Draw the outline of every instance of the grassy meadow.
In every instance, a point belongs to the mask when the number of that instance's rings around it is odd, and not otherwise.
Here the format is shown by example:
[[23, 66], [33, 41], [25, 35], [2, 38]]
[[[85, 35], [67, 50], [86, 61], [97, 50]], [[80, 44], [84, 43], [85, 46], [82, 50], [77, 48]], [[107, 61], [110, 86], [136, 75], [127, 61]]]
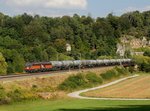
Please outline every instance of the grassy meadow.
[[150, 107], [150, 101], [115, 101], [93, 100], [89, 100], [71, 99], [66, 99], [62, 100], [56, 100], [50, 101], [46, 100], [28, 101], [21, 103], [17, 103], [10, 105], [4, 105], [0, 106], [0, 111], [149, 111]]

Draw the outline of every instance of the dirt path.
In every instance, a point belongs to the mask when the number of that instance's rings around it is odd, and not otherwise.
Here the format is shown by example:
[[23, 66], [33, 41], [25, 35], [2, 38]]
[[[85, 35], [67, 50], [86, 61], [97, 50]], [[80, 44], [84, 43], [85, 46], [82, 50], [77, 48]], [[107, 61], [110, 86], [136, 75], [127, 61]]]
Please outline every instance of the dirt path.
[[69, 98], [70, 97], [81, 99], [90, 99], [105, 100], [150, 100], [150, 99], [140, 99], [136, 98], [138, 99], [133, 99], [119, 98], [100, 98], [86, 97], [81, 96], [80, 94], [86, 92], [90, 91], [104, 88], [115, 84], [119, 83], [128, 79], [134, 78], [140, 76], [138, 75], [133, 75], [135, 76], [126, 77], [122, 79], [117, 80], [110, 83], [106, 84], [96, 87], [83, 90], [78, 91], [71, 93], [68, 94]]

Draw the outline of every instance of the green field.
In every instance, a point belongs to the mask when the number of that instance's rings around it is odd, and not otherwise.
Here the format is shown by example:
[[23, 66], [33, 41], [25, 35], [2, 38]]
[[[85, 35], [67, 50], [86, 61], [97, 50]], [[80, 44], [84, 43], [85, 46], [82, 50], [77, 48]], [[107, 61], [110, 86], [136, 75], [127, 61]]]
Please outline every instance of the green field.
[[0, 111], [121, 111], [150, 111], [150, 101], [113, 101], [95, 100], [89, 100], [71, 99], [67, 99], [63, 100], [47, 101], [42, 100], [34, 101], [25, 102], [21, 103], [16, 103], [12, 105], [6, 105], [0, 106]]

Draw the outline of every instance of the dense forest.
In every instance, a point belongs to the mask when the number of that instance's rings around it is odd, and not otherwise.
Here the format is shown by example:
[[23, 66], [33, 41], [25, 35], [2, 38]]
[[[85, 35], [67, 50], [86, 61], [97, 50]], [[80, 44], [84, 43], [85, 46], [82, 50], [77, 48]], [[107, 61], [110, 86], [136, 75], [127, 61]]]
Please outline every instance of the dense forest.
[[[99, 18], [93, 18], [89, 16], [80, 16], [75, 13], [72, 17], [68, 16], [58, 17], [52, 18], [54, 17], [42, 17], [38, 15], [32, 16], [26, 13], [17, 16], [11, 17], [0, 12], [0, 52], [3, 54], [0, 54], [1, 62], [5, 59], [6, 61], [5, 65], [1, 66], [0, 67], [7, 67], [7, 73], [22, 72], [24, 66], [26, 62], [32, 62], [56, 60], [60, 60], [85, 59], [96, 59], [101, 56], [116, 56], [116, 47], [120, 37], [125, 34], [140, 38], [140, 37], [145, 36], [150, 40], [150, 11], [140, 13], [138, 10], [134, 12], [126, 13], [120, 16], [116, 16], [110, 13], [107, 17], [103, 18], [97, 17]], [[66, 50], [66, 44], [70, 44], [72, 49], [69, 53]]]

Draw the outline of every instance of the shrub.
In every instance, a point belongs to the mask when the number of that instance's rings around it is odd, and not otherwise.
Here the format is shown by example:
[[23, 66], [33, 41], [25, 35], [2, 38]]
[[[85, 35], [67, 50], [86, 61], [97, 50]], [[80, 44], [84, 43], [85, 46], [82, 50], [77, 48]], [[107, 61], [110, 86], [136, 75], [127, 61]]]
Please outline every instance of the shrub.
[[146, 56], [134, 56], [134, 60], [135, 62], [138, 66], [140, 71], [150, 72], [150, 57]]
[[109, 80], [113, 78], [120, 77], [122, 75], [130, 74], [129, 73], [129, 71], [123, 67], [117, 67], [113, 69], [106, 72], [102, 74], [99, 75], [105, 80]]
[[126, 68], [122, 67], [115, 67], [115, 69], [118, 73], [120, 75], [124, 74], [128, 74], [129, 72]]
[[132, 73], [136, 71], [134, 67], [132, 66], [129, 67], [129, 72]]
[[111, 70], [110, 70], [100, 75], [104, 80], [109, 80], [113, 78], [118, 76], [118, 72], [114, 69], [113, 69]]
[[71, 76], [70, 77], [66, 79], [63, 83], [59, 85], [59, 89], [64, 90], [72, 90], [80, 87], [84, 87], [87, 83], [85, 79], [83, 74], [79, 74]]
[[0, 87], [0, 104], [4, 104], [9, 103], [9, 98], [8, 100], [7, 95], [4, 88], [1, 86]]
[[12, 100], [10, 101], [19, 101], [26, 100], [29, 99], [27, 100], [32, 99], [36, 99], [37, 97], [38, 96], [30, 91], [24, 90], [20, 88], [17, 89], [15, 89], [15, 90], [8, 93], [8, 97]]
[[95, 73], [89, 72], [85, 75], [87, 76], [85, 76], [89, 83], [96, 84], [103, 83], [103, 82], [102, 78], [97, 76]]
[[148, 49], [144, 52], [144, 56], [146, 56], [150, 57], [150, 49]]
[[150, 72], [150, 63], [144, 62], [140, 65], [140, 69], [141, 71]]

